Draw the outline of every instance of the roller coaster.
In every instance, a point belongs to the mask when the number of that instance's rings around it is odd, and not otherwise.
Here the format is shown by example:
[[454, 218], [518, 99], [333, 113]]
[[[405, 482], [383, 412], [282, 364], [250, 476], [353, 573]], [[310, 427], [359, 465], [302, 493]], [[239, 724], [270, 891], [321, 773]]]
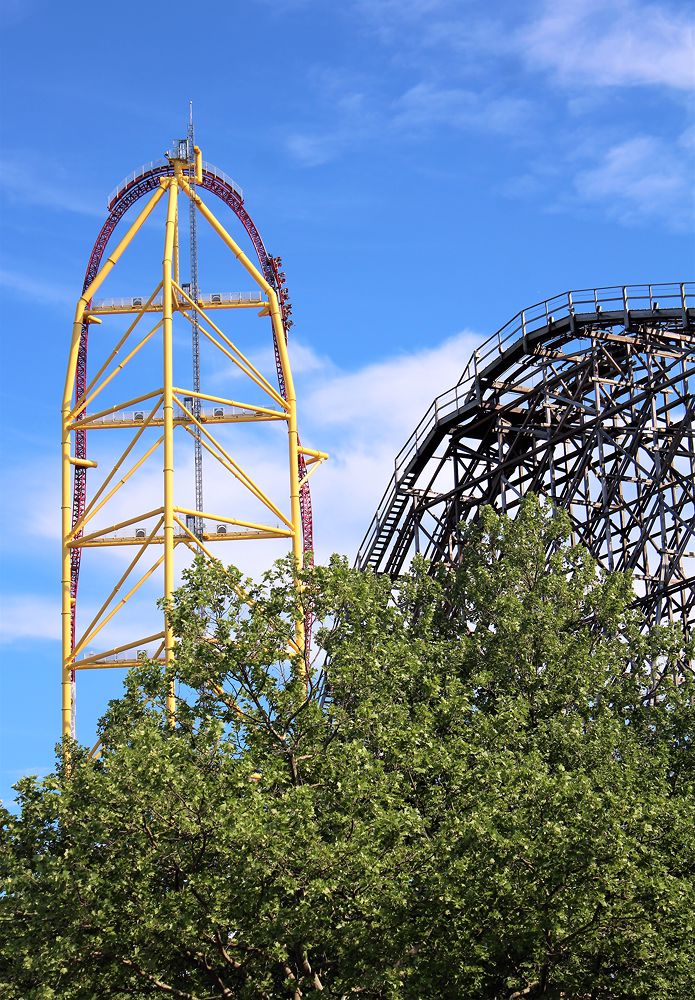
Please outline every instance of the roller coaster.
[[564, 293], [523, 310], [475, 350], [456, 385], [437, 397], [396, 458], [393, 475], [358, 551], [356, 566], [397, 576], [415, 552], [435, 562], [457, 563], [462, 526], [475, 520], [484, 505], [512, 514], [529, 490], [546, 497], [569, 514], [574, 542], [583, 543], [606, 570], [632, 572], [638, 603], [652, 622], [678, 621], [695, 628], [695, 283], [603, 287]]
[[[179, 549], [214, 559], [212, 543], [259, 539], [285, 540], [299, 565], [312, 558], [313, 536], [309, 478], [327, 455], [301, 445], [297, 427], [296, 399], [287, 346], [292, 313], [280, 258], [270, 255], [245, 205], [242, 189], [225, 173], [202, 159], [201, 150], [192, 143], [192, 120], [188, 138], [177, 140], [163, 159], [146, 164], [125, 178], [108, 198], [108, 215], [95, 241], [76, 308], [62, 407], [62, 529], [63, 551], [62, 604], [62, 733], [75, 736], [75, 683], [79, 671], [134, 666], [144, 657], [172, 664], [175, 642], [165, 614], [144, 634], [124, 635], [133, 623], [113, 628], [139, 600], [147, 618], [154, 606], [153, 594], [146, 595], [145, 584], [162, 576], [160, 596], [169, 601], [175, 585], [175, 553]], [[250, 424], [287, 429], [289, 511], [242, 467], [232, 438], [222, 436]], [[100, 300], [94, 297], [134, 240], [144, 241], [160, 200], [166, 203], [161, 278], [150, 293]], [[198, 293], [196, 219], [205, 221], [256, 288], [253, 292]], [[277, 389], [251, 358], [258, 347], [254, 333], [243, 350], [218, 325], [223, 310], [233, 310], [237, 329], [250, 309], [270, 319]], [[243, 381], [251, 401], [239, 402], [216, 390], [200, 391], [199, 342], [216, 357], [206, 372], [214, 378], [225, 364]], [[199, 194], [213, 194], [240, 223], [258, 262], [254, 264]], [[191, 281], [182, 281], [179, 259], [179, 199], [189, 204], [191, 219]], [[225, 483], [214, 491], [212, 510], [201, 510], [200, 457], [203, 451]], [[182, 458], [181, 440], [195, 448], [196, 500], [185, 502], [188, 457]], [[146, 204], [114, 249], [109, 243], [130, 208], [149, 195]], [[228, 510], [234, 488], [266, 515], [251, 519], [236, 507]], [[86, 552], [94, 574], [83, 603], [79, 583]], [[191, 387], [190, 349], [174, 328], [175, 322], [193, 330], [194, 362]], [[298, 624], [294, 650], [301, 654], [308, 639], [307, 621]], [[143, 476], [159, 457], [163, 462], [155, 476], [143, 482]], [[117, 550], [124, 546], [130, 561], [122, 574]], [[98, 329], [97, 364], [92, 364], [93, 329]], [[175, 699], [172, 687], [166, 706], [173, 718]], [[105, 599], [92, 614], [100, 591]], [[250, 448], [253, 460], [263, 452]], [[132, 492], [138, 480], [144, 489]]]
[[[159, 571], [165, 602], [174, 594], [176, 550], [214, 558], [212, 543], [256, 539], [285, 541], [300, 566], [312, 558], [313, 534], [309, 478], [327, 455], [300, 444], [296, 400], [287, 346], [292, 311], [280, 259], [270, 255], [245, 205], [243, 191], [228, 175], [205, 161], [194, 142], [191, 119], [188, 138], [176, 141], [164, 159], [146, 164], [125, 178], [108, 198], [108, 215], [93, 246], [75, 313], [62, 410], [62, 732], [75, 736], [75, 681], [81, 670], [134, 666], [144, 657], [172, 665], [175, 641], [164, 612], [153, 630], [114, 639], [113, 620], [139, 600], [150, 614], [154, 602], [143, 586]], [[569, 292], [523, 310], [475, 350], [456, 385], [436, 398], [396, 458], [393, 476], [357, 554], [356, 566], [397, 576], [416, 552], [435, 562], [457, 563], [463, 526], [475, 520], [485, 504], [513, 514], [529, 490], [545, 496], [568, 513], [575, 542], [583, 543], [605, 569], [631, 571], [638, 603], [652, 622], [679, 621], [695, 629], [695, 283], [603, 287]], [[289, 507], [287, 511], [245, 470], [225, 433], [246, 424], [286, 428]], [[161, 278], [150, 293], [98, 300], [94, 297], [133, 241], [143, 238], [159, 201], [166, 203]], [[254, 284], [254, 291], [199, 292], [196, 223], [204, 220]], [[221, 310], [269, 317], [277, 389], [248, 356], [256, 344], [241, 349], [218, 325]], [[256, 398], [242, 402], [202, 389], [199, 347], [204, 343], [214, 354], [213, 377], [222, 362], [232, 365]], [[214, 511], [202, 509], [202, 452], [265, 511], [265, 520], [245, 515], [226, 485], [213, 487]], [[254, 263], [200, 196], [214, 195], [232, 214], [253, 247]], [[190, 211], [190, 282], [182, 281], [179, 257], [179, 195]], [[195, 500], [186, 502], [182, 479], [191, 479], [177, 443], [175, 476], [174, 437], [194, 442]], [[181, 338], [174, 335], [174, 320], [193, 328], [193, 372], [181, 377]], [[125, 501], [124, 493], [158, 455], [163, 465], [145, 492]], [[100, 567], [82, 603], [79, 580], [85, 554]], [[144, 197], [148, 201], [113, 249], [110, 242], [130, 209]], [[310, 638], [311, 621], [298, 622], [293, 648], [301, 660]], [[122, 547], [134, 554], [124, 570], [109, 554]], [[166, 710], [173, 719], [176, 698], [171, 688]], [[101, 324], [95, 365], [90, 345]], [[112, 439], [93, 454], [87, 443]], [[133, 368], [148, 381], [147, 392], [133, 376]], [[106, 331], [112, 321], [126, 324], [126, 330]], [[100, 589], [107, 595], [93, 614]], [[253, 460], [266, 452], [253, 446]]]

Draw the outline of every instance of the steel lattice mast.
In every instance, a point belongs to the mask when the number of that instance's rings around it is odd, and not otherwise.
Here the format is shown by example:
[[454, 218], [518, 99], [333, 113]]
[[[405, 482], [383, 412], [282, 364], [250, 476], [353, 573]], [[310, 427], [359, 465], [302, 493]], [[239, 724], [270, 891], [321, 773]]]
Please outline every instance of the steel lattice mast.
[[522, 311], [475, 351], [457, 385], [437, 398], [395, 460], [395, 472], [359, 551], [356, 565], [397, 575], [415, 551], [435, 561], [457, 562], [461, 525], [474, 520], [485, 504], [513, 514], [528, 490], [547, 496], [570, 514], [574, 541], [584, 544], [605, 569], [632, 572], [639, 604], [652, 622], [678, 621], [695, 630], [695, 326], [695, 285], [677, 283], [582, 290], [563, 294]]
[[[109, 214], [92, 251], [82, 293], [76, 306], [62, 406], [62, 735], [74, 735], [74, 681], [80, 671], [134, 666], [144, 655], [171, 667], [176, 651], [168, 616], [156, 611], [154, 597], [146, 594], [148, 581], [163, 581], [159, 594], [169, 601], [175, 585], [177, 551], [217, 558], [210, 547], [221, 541], [276, 539], [289, 546], [299, 566], [313, 549], [308, 478], [327, 456], [299, 443], [296, 398], [288, 351], [289, 304], [275, 258], [270, 257], [244, 205], [242, 191], [225, 173], [204, 162], [198, 146], [191, 161], [188, 138], [178, 141], [166, 159], [146, 165], [125, 178], [108, 200]], [[179, 271], [179, 202], [187, 197], [230, 255], [230, 264], [255, 285], [256, 291], [205, 295], [181, 283]], [[97, 301], [95, 297], [148, 222], [155, 219], [161, 202], [166, 206], [161, 276], [149, 294]], [[286, 428], [287, 442], [278, 459], [288, 472], [287, 505], [273, 497], [246, 471], [230, 438], [248, 424]], [[253, 399], [244, 402], [187, 385], [191, 364], [181, 365], [173, 327], [190, 325], [213, 354], [216, 366], [231, 364]], [[221, 327], [226, 310], [242, 310], [256, 329], [253, 313], [269, 318], [277, 366], [277, 389]], [[210, 468], [228, 479], [216, 487], [210, 511], [181, 499], [175, 464], [184, 442], [199, 441], [210, 457]], [[251, 261], [199, 194], [212, 193], [232, 210], [250, 238], [259, 261]], [[147, 202], [115, 247], [106, 249], [122, 217], [143, 197]], [[293, 647], [298, 666], [306, 681], [306, 623], [298, 621]], [[111, 631], [134, 606], [154, 621], [148, 629], [124, 622], [125, 637]], [[79, 587], [85, 556], [87, 567], [99, 567], [86, 594]], [[259, 509], [260, 517], [229, 506], [240, 495]], [[88, 373], [89, 332], [96, 329], [89, 358], [97, 351], [96, 371]], [[174, 719], [175, 701], [172, 687], [167, 703], [169, 718]]]
[[[199, 299], [197, 217], [195, 204], [192, 198], [189, 202], [189, 247], [190, 269], [190, 293], [193, 301], [197, 303]], [[203, 497], [203, 453], [200, 429], [196, 426], [194, 441], [194, 467], [195, 501], [196, 510], [200, 511], [204, 510]], [[200, 331], [197, 311], [195, 311], [192, 326], [192, 361], [193, 389], [195, 394], [200, 394]], [[194, 162], [195, 137], [193, 119], [192, 100], [189, 104], [188, 157], [190, 163]], [[193, 412], [199, 421], [201, 406], [199, 395], [193, 395]], [[202, 531], [202, 521], [197, 517], [195, 527], [197, 535]], [[195, 186], [195, 173], [191, 177], [191, 187]]]

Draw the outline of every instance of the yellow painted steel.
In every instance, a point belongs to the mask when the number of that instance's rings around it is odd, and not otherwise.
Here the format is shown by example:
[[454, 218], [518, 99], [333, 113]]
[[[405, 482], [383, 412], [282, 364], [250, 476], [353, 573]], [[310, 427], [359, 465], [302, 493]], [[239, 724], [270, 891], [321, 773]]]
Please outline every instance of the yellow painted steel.
[[[177, 227], [178, 183], [175, 177], [168, 182], [169, 196], [165, 235], [165, 248], [163, 262], [163, 372], [164, 394], [163, 402], [164, 436], [164, 597], [167, 604], [173, 599], [175, 580], [174, 549], [174, 439], [173, 358], [173, 284], [172, 261]], [[165, 613], [165, 661], [168, 669], [173, 669], [174, 659], [174, 636], [169, 616]], [[167, 713], [170, 724], [174, 724], [175, 702], [174, 681], [170, 679], [166, 705]]]
[[[75, 671], [134, 666], [146, 645], [159, 643], [153, 658], [173, 669], [176, 640], [165, 612], [162, 631], [94, 653], [87, 648], [133, 600], [144, 601], [144, 584], [162, 570], [165, 605], [173, 596], [176, 577], [175, 556], [181, 545], [212, 560], [218, 560], [209, 546], [212, 542], [257, 539], [288, 539], [298, 567], [303, 560], [299, 489], [328, 455], [299, 445], [297, 426], [297, 400], [277, 294], [190, 184], [203, 182], [202, 153], [195, 146], [193, 164], [172, 159], [173, 175], [165, 177], [76, 304], [62, 406], [62, 637], [61, 708], [63, 737], [73, 736]], [[254, 301], [244, 301], [235, 293], [228, 302], [196, 302], [181, 288], [179, 261], [179, 196], [189, 199], [259, 289]], [[221, 512], [197, 511], [176, 501], [174, 441], [177, 427], [199, 440], [207, 453], [279, 522], [275, 526]], [[210, 347], [234, 363], [240, 373], [273, 401], [269, 407], [189, 389], [174, 380], [174, 320], [177, 314], [191, 323], [195, 321]], [[281, 420], [287, 423], [289, 511], [269, 495], [210, 431], [211, 425]], [[163, 198], [166, 204], [161, 278], [148, 296], [131, 300], [133, 306], [90, 302]], [[89, 592], [88, 603], [100, 607], [85, 629], [82, 625], [72, 638], [71, 554], [76, 548], [94, 552], [105, 547], [135, 545], [138, 550], [100, 598]], [[270, 317], [285, 388], [285, 399], [212, 318], [207, 310], [260, 308], [258, 315]], [[101, 317], [134, 312], [132, 321], [102, 362], [79, 398], [75, 398], [77, 361], [83, 322], [102, 323]], [[89, 406], [108, 386], [113, 394], [115, 376], [136, 366], [142, 372], [141, 351], [148, 342], [161, 346], [162, 386], [91, 413]], [[125, 484], [162, 454], [161, 502], [142, 512], [121, 509], [106, 527], [96, 526], [95, 517], [117, 501]], [[72, 448], [73, 436], [78, 430], [104, 431], [111, 428], [136, 431], [127, 445], [111, 460], [77, 457]], [[75, 467], [90, 470], [93, 477], [100, 464], [107, 466], [79, 520], [72, 526], [72, 479]], [[144, 315], [159, 312], [158, 321], [121, 355]], [[189, 397], [228, 408], [233, 412], [197, 411], [186, 405]], [[290, 653], [302, 660], [304, 641], [302, 623], [298, 622]], [[169, 723], [175, 725], [176, 699], [172, 680], [165, 700]], [[189, 526], [189, 520], [204, 525], [206, 520], [228, 527], [224, 534]], [[138, 457], [143, 434], [158, 427], [162, 432]], [[300, 482], [298, 460], [301, 454], [308, 468]], [[153, 545], [159, 547], [155, 558], [145, 560]], [[128, 412], [146, 403], [148, 412]], [[95, 757], [101, 752], [97, 741], [90, 756]]]
[[71, 562], [69, 538], [71, 527], [71, 427], [71, 403], [75, 382], [83, 316], [91, 298], [101, 285], [148, 218], [165, 191], [158, 189], [151, 197], [130, 228], [77, 302], [63, 396], [61, 521], [62, 525], [62, 637], [63, 657], [61, 679], [61, 707], [62, 731], [64, 738], [73, 735], [72, 716], [72, 673], [71, 660], [73, 599], [71, 595]]
[[290, 486], [291, 521], [295, 527], [292, 546], [293, 554], [298, 565], [302, 566], [303, 560], [298, 462], [299, 444], [297, 418], [296, 395], [279, 304], [275, 291], [259, 271], [196, 193], [190, 188], [185, 179], [181, 177], [181, 185], [206, 220], [232, 252], [240, 263], [267, 295], [271, 320], [285, 385], [286, 396], [285, 401], [288, 413], [288, 434]]
[[206, 446], [208, 451], [226, 468], [231, 472], [239, 482], [243, 485], [274, 514], [281, 519], [291, 528], [292, 524], [266, 494], [228, 453], [214, 437], [179, 400], [178, 403], [204, 436], [217, 450], [225, 461], [222, 461], [212, 448]]
[[[206, 320], [229, 348], [229, 352], [221, 345], [199, 324], [201, 330], [215, 346], [230, 358], [236, 366], [262, 389], [278, 402], [285, 409], [286, 403], [278, 392], [243, 353], [226, 336], [222, 331], [207, 315], [205, 310], [200, 306], [194, 303], [186, 293], [179, 289], [183, 297], [198, 314], [202, 319]], [[192, 319], [185, 310], [181, 310], [183, 315], [192, 323]]]
[[[85, 396], [91, 391], [117, 354], [136, 326], [144, 314], [150, 310], [151, 304], [161, 289], [161, 282], [155, 289], [143, 307], [137, 311], [136, 317], [126, 330], [116, 345], [106, 359], [102, 364], [86, 388]], [[154, 306], [151, 311], [155, 311]]]

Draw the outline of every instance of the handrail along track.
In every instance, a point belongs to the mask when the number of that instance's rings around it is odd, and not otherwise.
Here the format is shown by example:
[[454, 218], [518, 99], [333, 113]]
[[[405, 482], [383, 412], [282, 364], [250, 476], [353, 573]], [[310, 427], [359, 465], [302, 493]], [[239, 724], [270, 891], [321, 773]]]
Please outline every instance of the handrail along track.
[[[695, 615], [693, 584], [695, 557], [695, 446], [693, 424], [695, 361], [695, 282], [586, 288], [558, 295], [522, 310], [474, 351], [457, 384], [437, 397], [395, 458], [393, 475], [357, 553], [356, 566], [397, 575], [414, 549], [436, 560], [455, 559], [458, 523], [473, 519], [482, 505], [488, 503], [512, 510], [527, 489], [545, 492], [570, 512], [577, 539], [585, 542], [607, 568], [642, 570], [644, 601], [656, 615]], [[660, 549], [660, 563], [655, 569], [653, 549]]]

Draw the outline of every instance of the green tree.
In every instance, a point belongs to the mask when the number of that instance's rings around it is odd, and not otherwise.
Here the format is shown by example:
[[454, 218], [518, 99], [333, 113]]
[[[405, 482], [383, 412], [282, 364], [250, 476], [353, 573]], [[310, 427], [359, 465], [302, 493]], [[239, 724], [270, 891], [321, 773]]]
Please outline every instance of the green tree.
[[[197, 562], [190, 571], [171, 611], [179, 643], [176, 670], [179, 692], [176, 728], [169, 727], [162, 712], [168, 679], [153, 663], [130, 672], [123, 698], [111, 704], [102, 722], [103, 756], [95, 762], [74, 745], [70, 780], [61, 762], [49, 779], [19, 782], [19, 815], [3, 814], [0, 995], [15, 1000], [176, 997], [191, 1000], [323, 996], [380, 1000], [564, 998], [607, 1000], [690, 1000], [695, 993], [694, 916], [693, 682], [691, 668], [683, 669], [683, 637], [673, 628], [642, 629], [627, 577], [601, 575], [584, 550], [569, 546], [567, 522], [530, 497], [514, 521], [487, 511], [478, 526], [468, 529], [459, 567], [429, 572], [420, 562], [398, 583], [349, 569], [341, 559], [304, 573], [299, 595], [290, 563], [281, 563], [258, 584], [242, 580], [236, 570]], [[318, 660], [307, 692], [298, 657], [287, 656], [293, 619], [308, 606], [316, 617]]]

